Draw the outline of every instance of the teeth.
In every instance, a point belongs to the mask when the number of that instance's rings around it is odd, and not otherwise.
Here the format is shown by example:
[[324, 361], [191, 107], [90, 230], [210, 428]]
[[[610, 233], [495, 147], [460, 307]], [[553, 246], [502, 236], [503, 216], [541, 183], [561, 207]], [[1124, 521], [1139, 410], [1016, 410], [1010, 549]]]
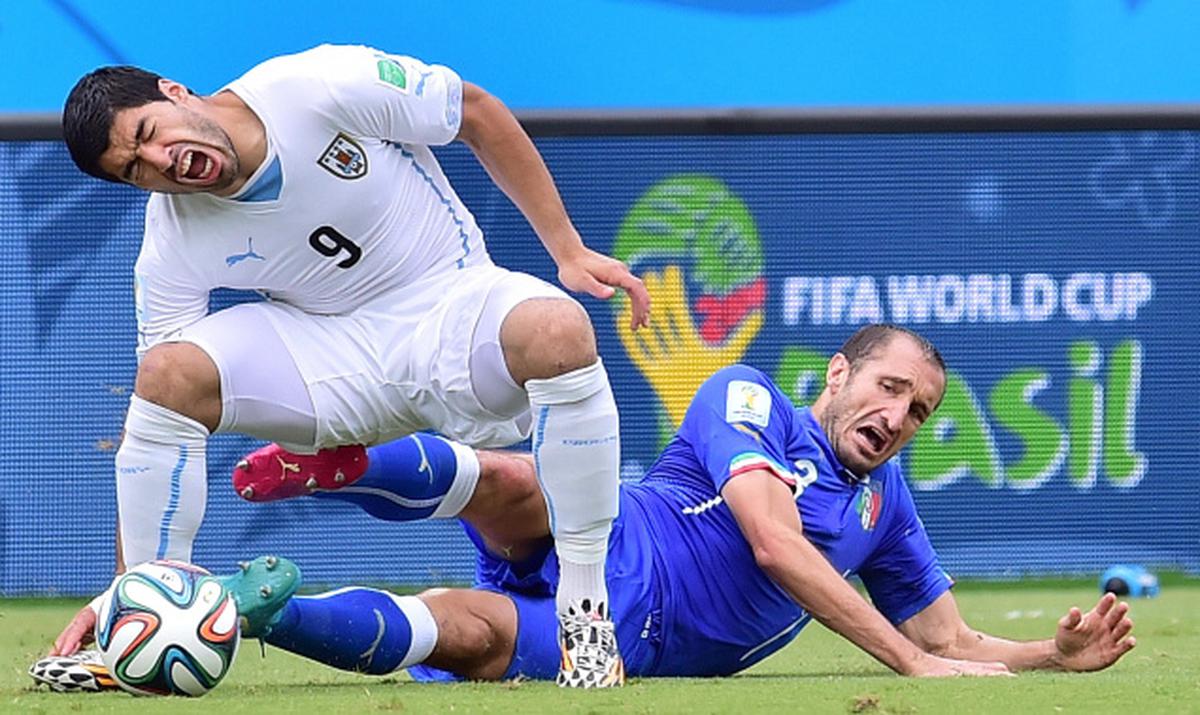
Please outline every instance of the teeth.
[[207, 177], [212, 168], [212, 161], [209, 157], [205, 157], [205, 166], [204, 170], [201, 175], [203, 177]]
[[176, 173], [179, 176], [186, 176], [192, 162], [193, 154], [191, 151], [184, 151], [180, 159], [180, 165]]

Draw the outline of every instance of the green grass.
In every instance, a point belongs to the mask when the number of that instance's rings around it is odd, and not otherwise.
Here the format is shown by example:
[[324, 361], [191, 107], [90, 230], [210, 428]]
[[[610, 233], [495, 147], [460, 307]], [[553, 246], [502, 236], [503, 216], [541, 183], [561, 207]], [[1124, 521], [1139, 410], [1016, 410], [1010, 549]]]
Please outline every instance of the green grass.
[[[1161, 713], [1199, 712], [1197, 682], [1200, 677], [1200, 623], [1193, 614], [1200, 601], [1200, 582], [1172, 578], [1159, 598], [1132, 603], [1139, 646], [1111, 670], [1093, 674], [1025, 673], [1016, 678], [922, 680], [899, 678], [819, 625], [810, 626], [788, 648], [746, 673], [725, 679], [637, 679], [621, 691], [595, 692], [561, 691], [549, 683], [418, 685], [401, 676], [378, 678], [338, 672], [271, 648], [261, 658], [257, 642], [246, 642], [227, 681], [203, 699], [136, 699], [120, 693], [64, 695], [32, 690], [25, 671], [81, 603], [61, 600], [0, 600], [0, 712], [43, 713], [249, 713], [298, 712], [310, 715], [370, 714], [388, 712], [523, 713], [742, 713], [746, 712], [977, 713]], [[1091, 582], [1040, 582], [1031, 584], [965, 585], [957, 593], [965, 617], [973, 626], [1000, 636], [1031, 639], [1052, 635], [1057, 618], [1071, 605], [1090, 607], [1097, 595]]]

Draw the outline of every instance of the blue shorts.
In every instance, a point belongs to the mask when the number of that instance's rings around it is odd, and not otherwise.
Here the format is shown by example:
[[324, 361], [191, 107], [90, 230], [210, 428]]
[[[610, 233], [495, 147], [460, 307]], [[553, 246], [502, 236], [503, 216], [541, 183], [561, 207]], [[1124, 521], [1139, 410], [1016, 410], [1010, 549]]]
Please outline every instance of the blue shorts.
[[[622, 490], [619, 515], [613, 524], [606, 565], [606, 577], [619, 645], [629, 676], [653, 674], [661, 644], [662, 607], [653, 562], [653, 549], [649, 544], [640, 505]], [[554, 679], [559, 669], [558, 625], [554, 595], [558, 578], [558, 560], [549, 546], [528, 560], [518, 563], [509, 562], [488, 553], [479, 535], [464, 521], [464, 527], [479, 551], [475, 588], [507, 595], [516, 606], [518, 623], [514, 657], [503, 678]], [[461, 676], [419, 664], [408, 669], [414, 679], [421, 682], [444, 682], [462, 680]]]

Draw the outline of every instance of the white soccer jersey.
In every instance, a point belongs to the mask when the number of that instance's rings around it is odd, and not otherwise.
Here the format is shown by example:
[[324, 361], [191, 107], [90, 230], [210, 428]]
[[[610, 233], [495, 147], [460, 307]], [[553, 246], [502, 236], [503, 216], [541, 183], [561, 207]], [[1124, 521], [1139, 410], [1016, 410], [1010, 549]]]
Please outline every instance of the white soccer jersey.
[[365, 47], [324, 45], [302, 53], [275, 58], [261, 64], [227, 86], [257, 114], [266, 128], [269, 155], [237, 197], [223, 198], [207, 194], [152, 194], [147, 205], [143, 245], [135, 269], [140, 354], [169, 334], [207, 315], [210, 290], [219, 287], [258, 290], [312, 314], [342, 314], [433, 273], [490, 262], [478, 226], [449, 184], [427, 146], [450, 143], [460, 130], [462, 105], [462, 82], [452, 70]]

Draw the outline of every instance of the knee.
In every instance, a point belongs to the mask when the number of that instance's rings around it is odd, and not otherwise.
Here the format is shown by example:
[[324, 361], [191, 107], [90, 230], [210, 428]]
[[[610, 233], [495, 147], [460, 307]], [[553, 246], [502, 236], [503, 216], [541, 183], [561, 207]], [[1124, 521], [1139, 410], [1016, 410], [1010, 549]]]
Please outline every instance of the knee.
[[506, 597], [492, 592], [460, 589], [435, 589], [420, 594], [419, 598], [427, 604], [437, 623], [438, 629], [437, 645], [426, 663], [473, 680], [496, 680], [502, 677], [513, 655], [516, 636], [516, 612], [514, 603]]
[[481, 476], [476, 492], [486, 492], [485, 498], [494, 513], [509, 514], [518, 511], [525, 512], [524, 505], [530, 500], [542, 498], [542, 493], [536, 479], [536, 472], [532, 459], [523, 454], [503, 452], [478, 451], [481, 468]]
[[138, 368], [135, 384], [135, 393], [141, 398], [167, 408], [203, 423], [211, 430], [215, 429], [220, 418], [220, 381], [217, 367], [206, 353], [193, 343], [162, 343], [147, 352]]
[[518, 305], [504, 321], [501, 331], [501, 342], [510, 373], [519, 385], [530, 379], [547, 379], [591, 365], [599, 358], [592, 324], [586, 312], [575, 300], [551, 298], [528, 300]]

